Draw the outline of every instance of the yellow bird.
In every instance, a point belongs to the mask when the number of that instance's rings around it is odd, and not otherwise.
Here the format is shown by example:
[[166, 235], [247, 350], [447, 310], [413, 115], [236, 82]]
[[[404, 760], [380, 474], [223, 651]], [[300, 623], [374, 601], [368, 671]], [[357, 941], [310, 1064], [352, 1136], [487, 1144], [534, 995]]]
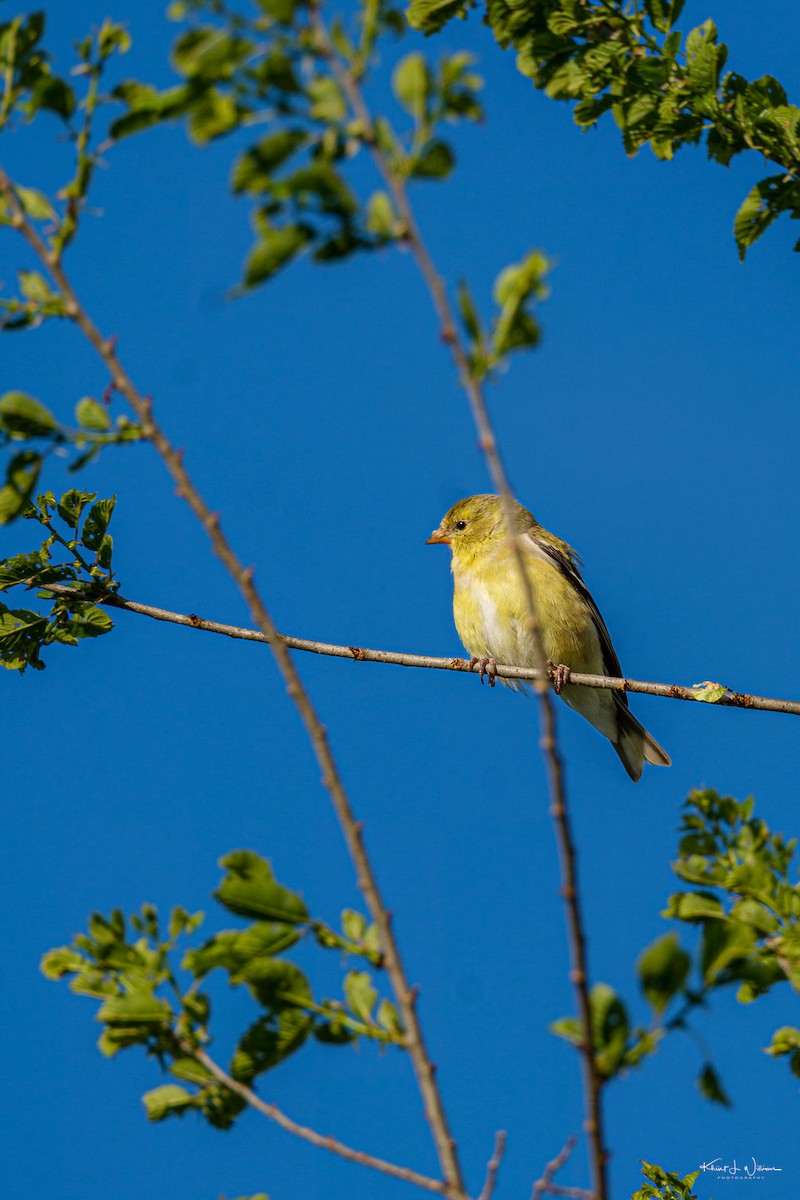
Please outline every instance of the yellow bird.
[[[533, 590], [537, 618], [546, 658], [557, 665], [555, 677], [556, 692], [610, 741], [634, 783], [641, 777], [644, 762], [669, 766], [672, 760], [629, 710], [626, 693], [569, 685], [570, 671], [622, 678], [622, 672], [605, 623], [578, 570], [578, 556], [568, 544], [544, 529], [520, 503], [513, 501], [517, 535], [521, 535], [525, 565]], [[500, 496], [478, 495], [459, 500], [447, 513], [426, 542], [451, 546], [454, 583], [454, 617], [457, 631], [473, 662], [494, 686], [496, 663], [528, 668], [536, 665], [525, 595], [516, 558], [509, 543]], [[500, 680], [514, 687], [514, 680]]]

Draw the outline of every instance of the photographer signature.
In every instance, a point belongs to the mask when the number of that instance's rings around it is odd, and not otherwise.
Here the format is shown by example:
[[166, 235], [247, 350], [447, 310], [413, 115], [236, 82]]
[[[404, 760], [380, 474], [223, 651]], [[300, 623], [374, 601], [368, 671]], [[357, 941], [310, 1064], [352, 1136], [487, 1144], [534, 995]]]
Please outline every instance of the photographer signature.
[[770, 1166], [759, 1163], [754, 1156], [740, 1166], [735, 1158], [731, 1163], [724, 1163], [720, 1156], [712, 1160], [701, 1163], [698, 1169], [702, 1171], [722, 1174], [734, 1177], [740, 1175], [744, 1178], [755, 1178], [772, 1172], [781, 1172], [782, 1168]]

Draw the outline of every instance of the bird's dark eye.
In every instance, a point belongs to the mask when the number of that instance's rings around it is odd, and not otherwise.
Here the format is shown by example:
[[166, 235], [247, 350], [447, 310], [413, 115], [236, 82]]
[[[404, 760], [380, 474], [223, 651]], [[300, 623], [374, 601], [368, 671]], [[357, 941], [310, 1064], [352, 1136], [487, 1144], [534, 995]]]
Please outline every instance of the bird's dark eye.
[[460, 520], [454, 524], [454, 529], [458, 531], [462, 531], [466, 529], [468, 523], [464, 520]]

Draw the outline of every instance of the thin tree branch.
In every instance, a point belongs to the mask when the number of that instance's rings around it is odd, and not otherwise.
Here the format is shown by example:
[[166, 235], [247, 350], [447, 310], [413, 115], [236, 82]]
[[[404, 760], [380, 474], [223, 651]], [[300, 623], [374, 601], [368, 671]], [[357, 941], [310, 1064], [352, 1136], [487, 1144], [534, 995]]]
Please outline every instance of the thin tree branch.
[[549, 1184], [545, 1189], [546, 1194], [568, 1198], [570, 1200], [595, 1200], [594, 1193], [584, 1188], [554, 1184]]
[[603, 1080], [597, 1070], [590, 1007], [588, 958], [577, 878], [577, 858], [567, 803], [563, 764], [558, 746], [555, 711], [545, 674], [546, 657], [537, 620], [535, 598], [515, 524], [512, 493], [485, 402], [482, 385], [472, 369], [446, 289], [416, 223], [408, 195], [407, 182], [382, 149], [356, 73], [339, 58], [315, 2], [310, 3], [309, 18], [317, 38], [318, 48], [343, 90], [359, 122], [377, 168], [391, 195], [404, 228], [405, 238], [429, 292], [441, 326], [441, 336], [448, 345], [462, 385], [469, 400], [481, 447], [495, 486], [501, 497], [507, 532], [517, 563], [526, 601], [527, 621], [534, 648], [535, 663], [540, 673], [533, 683], [539, 698], [541, 746], [545, 760], [551, 798], [551, 813], [556, 829], [569, 936], [571, 965], [570, 978], [574, 987], [583, 1036], [580, 1047], [585, 1109], [585, 1129], [590, 1142], [593, 1183], [598, 1200], [607, 1200], [606, 1151], [604, 1140], [601, 1098]]
[[[350, 660], [417, 668], [455, 671], [472, 675], [469, 660], [456, 657], [431, 656], [331, 643], [279, 634], [280, 638], [289, 649]], [[238, 639], [269, 644], [270, 638], [258, 630], [201, 618], [195, 614], [183, 614], [130, 600], [114, 593], [101, 597], [88, 595], [80, 589], [60, 584], [47, 584], [45, 590], [61, 596], [73, 596], [154, 619]], [[570, 684], [599, 689], [629, 692], [685, 701], [702, 702], [703, 698], [696, 687], [593, 675], [573, 672], [570, 676]], [[773, 698], [727, 690], [724, 696], [713, 702], [713, 707], [731, 707], [800, 715], [800, 701]], [[542, 674], [535, 668], [523, 668], [498, 664], [497, 677], [534, 683]]]
[[495, 1142], [493, 1154], [487, 1165], [487, 1172], [484, 1185], [477, 1200], [492, 1200], [497, 1182], [498, 1175], [506, 1145], [507, 1136], [504, 1131], [498, 1131], [495, 1136]]
[[311, 1143], [343, 1158], [405, 1181], [425, 1190], [444, 1195], [448, 1192], [448, 1184], [417, 1172], [350, 1147], [330, 1135], [323, 1135], [293, 1120], [274, 1104], [264, 1101], [249, 1087], [231, 1077], [202, 1049], [181, 1040], [181, 1049], [205, 1067], [213, 1077], [231, 1091], [239, 1095], [250, 1106], [275, 1122], [283, 1129]]
[[154, 418], [152, 400], [137, 389], [117, 354], [116, 339], [103, 336], [82, 304], [59, 259], [27, 219], [8, 175], [0, 166], [0, 193], [7, 201], [11, 223], [26, 240], [52, 278], [65, 302], [66, 315], [77, 325], [109, 371], [112, 386], [128, 401], [175, 483], [178, 496], [184, 500], [205, 531], [214, 550], [244, 598], [252, 618], [268, 642], [289, 695], [297, 709], [310, 740], [356, 870], [357, 883], [379, 933], [386, 968], [401, 1015], [408, 1049], [449, 1195], [456, 1200], [462, 1200], [466, 1193], [457, 1153], [416, 1010], [417, 989], [409, 984], [389, 915], [364, 844], [362, 823], [356, 820], [323, 725], [304, 686], [292, 658], [254, 582], [254, 570], [241, 562], [222, 530], [219, 515], [211, 510], [185, 468], [182, 451], [174, 447]]
[[[540, 1200], [541, 1196], [553, 1189], [553, 1180], [558, 1171], [563, 1168], [570, 1156], [577, 1142], [577, 1137], [571, 1135], [558, 1155], [547, 1164], [541, 1177], [534, 1183], [531, 1200]], [[593, 1193], [578, 1189], [584, 1197], [593, 1197]]]

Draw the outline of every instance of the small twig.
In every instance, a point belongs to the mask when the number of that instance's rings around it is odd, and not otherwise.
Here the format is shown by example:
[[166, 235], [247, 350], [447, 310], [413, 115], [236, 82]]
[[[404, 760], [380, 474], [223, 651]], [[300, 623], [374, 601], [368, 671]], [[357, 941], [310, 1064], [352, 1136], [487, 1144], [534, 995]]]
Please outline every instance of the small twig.
[[[563, 1168], [570, 1156], [577, 1142], [577, 1136], [571, 1135], [558, 1155], [547, 1164], [541, 1177], [534, 1183], [531, 1200], [539, 1200], [542, 1195], [551, 1191], [554, 1186], [552, 1182], [556, 1174]], [[593, 1193], [578, 1189], [584, 1197], [594, 1197]]]
[[477, 1200], [491, 1200], [495, 1190], [498, 1175], [506, 1145], [507, 1136], [504, 1131], [498, 1131], [495, 1136], [495, 1142], [493, 1154], [487, 1165], [487, 1173], [483, 1188]]
[[405, 1039], [449, 1195], [456, 1200], [467, 1196], [455, 1145], [416, 1010], [416, 994], [408, 980], [386, 906], [364, 844], [362, 823], [356, 820], [324, 726], [301, 679], [294, 662], [254, 582], [252, 569], [241, 561], [223, 531], [218, 515], [210, 508], [186, 468], [182, 451], [174, 447], [155, 419], [151, 399], [137, 388], [118, 356], [116, 339], [104, 337], [82, 304], [57, 254], [49, 248], [35, 227], [28, 220], [8, 175], [0, 166], [0, 193], [8, 202], [11, 222], [32, 248], [66, 302], [66, 311], [105, 365], [115, 390], [125, 398], [139, 419], [144, 437], [151, 441], [176, 486], [176, 493], [184, 500], [205, 531], [214, 550], [244, 599], [252, 618], [267, 640], [287, 691], [299, 713], [320, 768], [324, 787], [328, 791], [356, 871], [357, 883], [379, 935], [386, 969], [405, 1030]]
[[[472, 675], [468, 659], [423, 655], [332, 643], [280, 634], [280, 638], [289, 649], [350, 660], [415, 668], [454, 671]], [[100, 598], [88, 596], [80, 589], [61, 584], [36, 585], [32, 580], [30, 586], [41, 587], [57, 595], [84, 599], [151, 618], [233, 638], [269, 644], [270, 638], [259, 630], [202, 618], [193, 613], [183, 614], [127, 599], [115, 593]], [[689, 702], [702, 702], [693, 687], [594, 675], [571, 672], [570, 685], [643, 694]], [[728, 690], [724, 696], [714, 702], [713, 707], [731, 707], [800, 715], [800, 701], [772, 698]], [[497, 677], [533, 683], [543, 675], [535, 668], [523, 668], [498, 664]]]
[[555, 1184], [549, 1184], [545, 1190], [547, 1194], [570, 1198], [573, 1200], [595, 1200], [595, 1194], [587, 1189], [578, 1187], [566, 1186]]
[[272, 1120], [285, 1130], [300, 1138], [339, 1156], [415, 1185], [423, 1189], [443, 1195], [447, 1193], [447, 1184], [420, 1173], [350, 1147], [330, 1135], [324, 1135], [293, 1120], [274, 1104], [264, 1101], [249, 1087], [236, 1080], [224, 1071], [205, 1051], [186, 1042], [180, 1041], [181, 1049], [201, 1064], [223, 1085], [240, 1096], [250, 1106]]

